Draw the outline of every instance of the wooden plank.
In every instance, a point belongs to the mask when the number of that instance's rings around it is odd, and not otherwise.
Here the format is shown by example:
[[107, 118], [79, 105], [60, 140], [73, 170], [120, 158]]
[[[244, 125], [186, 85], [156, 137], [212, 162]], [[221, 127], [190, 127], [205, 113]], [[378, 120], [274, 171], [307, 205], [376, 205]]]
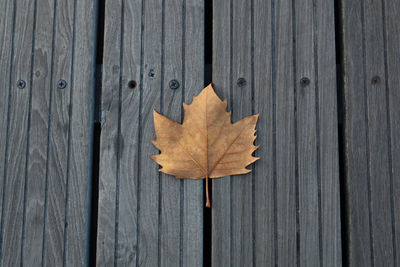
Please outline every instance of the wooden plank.
[[[338, 166], [335, 69], [335, 58], [333, 16], [333, 5], [314, 1], [294, 5], [293, 1], [255, 1], [247, 3], [231, 2], [214, 2], [213, 80], [218, 93], [229, 97], [234, 119], [253, 113], [261, 113], [257, 129], [257, 144], [262, 146], [255, 152], [261, 159], [254, 164], [253, 175], [213, 180], [212, 243], [212, 262], [214, 266], [273, 265], [300, 265], [313, 266], [320, 265], [337, 266], [341, 264]], [[246, 78], [247, 84], [240, 88], [235, 84], [239, 77]], [[302, 77], [307, 77], [311, 83], [300, 83]]]
[[276, 146], [275, 142], [276, 138], [275, 109], [275, 95], [273, 77], [275, 62], [273, 61], [275, 57], [274, 43], [275, 33], [275, 7], [272, 1], [256, 1], [254, 4], [254, 28], [253, 32], [254, 36], [254, 55], [264, 55], [254, 57], [254, 111], [261, 114], [257, 127], [257, 132], [263, 134], [257, 134], [256, 144], [260, 146], [256, 152], [256, 156], [263, 155], [262, 161], [253, 167], [254, 177], [254, 185], [259, 185], [254, 190], [253, 201], [254, 199], [254, 214], [266, 214], [266, 216], [255, 216], [253, 233], [258, 233], [254, 240], [253, 263], [257, 266], [275, 266], [276, 224], [276, 194], [275, 166]]
[[[296, 160], [297, 168], [296, 183], [298, 187], [297, 191], [298, 195], [298, 215], [299, 247], [298, 264], [306, 266], [314, 266], [321, 265], [320, 244], [319, 238], [321, 226], [319, 222], [320, 216], [320, 201], [319, 197], [320, 169], [318, 156], [319, 142], [319, 134], [316, 121], [318, 117], [316, 95], [318, 92], [318, 77], [316, 74], [314, 60], [318, 55], [314, 53], [315, 49], [313, 41], [314, 33], [313, 31], [314, 27], [313, 1], [308, 0], [301, 3], [297, 2], [295, 6], [294, 21], [295, 19], [295, 38], [296, 42], [295, 55], [295, 80], [296, 116], [295, 121], [297, 144], [296, 150], [297, 156]], [[309, 79], [309, 84], [299, 82], [301, 79]]]
[[[230, 94], [229, 89], [232, 85], [231, 70], [231, 44], [230, 36], [232, 28], [229, 14], [231, 13], [232, 6], [229, 1], [213, 1], [213, 39], [212, 79], [214, 88], [218, 96], [223, 99], [228, 99], [228, 107], [231, 108]], [[223, 179], [213, 179], [211, 183], [212, 185], [212, 196], [211, 200], [212, 216], [212, 250], [211, 254], [212, 258], [211, 262], [212, 266], [227, 266], [231, 265], [230, 255], [231, 257], [231, 242], [230, 235], [231, 231], [230, 214], [230, 176]]]
[[[214, 12], [213, 55], [213, 80], [217, 93], [223, 99], [228, 98], [228, 109], [232, 111], [232, 121], [235, 122], [244, 117], [252, 114], [252, 77], [250, 60], [251, 56], [251, 10], [250, 2], [243, 2], [235, 1], [227, 8], [226, 3], [214, 2]], [[250, 265], [252, 261], [252, 216], [251, 212], [252, 200], [252, 174], [237, 176], [232, 176], [226, 179], [216, 179], [212, 181], [214, 196], [212, 207], [212, 219], [213, 223], [212, 230], [214, 242], [212, 256], [212, 264], [216, 266], [222, 266], [226, 264], [236, 264], [240, 266]], [[226, 60], [218, 63], [221, 50], [217, 43], [224, 43], [227, 55]], [[223, 240], [222, 249], [227, 245], [227, 251], [219, 250], [219, 240]], [[223, 228], [229, 229], [228, 238], [224, 237], [224, 232], [219, 230]], [[237, 84], [238, 79], [246, 79], [246, 84]], [[228, 216], [217, 219], [226, 211]], [[220, 194], [224, 189], [228, 189], [226, 193]], [[221, 23], [217, 18], [225, 18]]]
[[[14, 16], [15, 4], [9, 1], [4, 1], [0, 3], [0, 51], [2, 58], [0, 65], [0, 70], [3, 76], [0, 80], [0, 103], [0, 175], [1, 179], [0, 184], [0, 191], [2, 197], [4, 195], [4, 178], [6, 169], [8, 149], [9, 117], [11, 90], [13, 83], [12, 77], [14, 50], [14, 41], [15, 37], [14, 33], [15, 25], [15, 18]], [[0, 198], [0, 206], [3, 207], [3, 197]], [[0, 221], [1, 223], [3, 213], [0, 211]]]
[[[182, 19], [182, 1], [178, 0], [174, 0], [165, 2], [162, 25], [163, 30], [162, 57], [163, 64], [161, 72], [161, 87], [162, 93], [160, 107], [162, 114], [175, 121], [182, 122], [182, 106], [183, 92], [185, 85], [182, 81], [183, 77], [182, 51], [183, 39], [183, 31], [184, 23]], [[168, 175], [160, 174], [160, 192], [161, 214], [159, 219], [160, 231], [159, 241], [161, 245], [160, 254], [160, 261], [161, 266], [180, 266], [181, 257], [179, 248], [181, 247], [180, 241], [181, 231], [181, 197], [182, 191], [181, 184], [184, 181], [177, 179], [173, 179]], [[169, 88], [169, 81], [174, 78], [181, 84], [179, 88], [174, 90]]]
[[294, 32], [293, 25], [293, 1], [285, 1], [283, 2], [276, 2], [275, 9], [275, 38], [274, 47], [275, 51], [274, 74], [275, 106], [275, 125], [276, 137], [275, 144], [276, 148], [275, 165], [276, 192], [275, 233], [276, 238], [275, 245], [275, 261], [278, 266], [293, 266], [298, 265], [297, 258], [298, 226], [298, 203], [296, 194], [297, 190], [297, 185], [295, 169], [296, 163], [296, 150], [295, 127], [294, 123], [295, 115], [294, 104], [296, 100], [294, 96], [294, 84], [295, 78], [293, 56], [294, 51], [293, 40]]
[[[387, 52], [385, 37], [386, 25], [383, 1], [374, 2], [370, 1], [362, 2], [343, 1], [344, 62], [346, 117], [345, 134], [347, 151], [346, 152], [346, 160], [347, 173], [346, 182], [348, 193], [349, 219], [350, 251], [348, 260], [350, 264], [360, 263], [364, 266], [372, 266], [376, 265], [397, 266], [397, 261], [394, 207], [393, 168], [391, 149], [392, 140], [391, 123], [388, 105], [390, 97], [388, 85], [387, 58], [393, 57]], [[349, 10], [357, 10], [356, 15], [348, 13]]]
[[386, 99], [388, 107], [389, 143], [391, 156], [389, 155], [390, 168], [389, 171], [391, 175], [391, 192], [390, 190], [392, 205], [391, 203], [392, 221], [392, 230], [394, 235], [393, 240], [393, 256], [395, 265], [400, 263], [400, 177], [400, 106], [397, 104], [400, 103], [400, 82], [398, 73], [400, 73], [400, 53], [398, 46], [400, 39], [400, 34], [398, 20], [398, 13], [396, 12], [400, 7], [398, 1], [383, 1], [383, 24], [385, 48], [386, 53], [384, 54], [385, 58], [386, 78]]
[[37, 15], [35, 31], [33, 70], [31, 100], [30, 122], [28, 156], [27, 176], [24, 195], [24, 222], [22, 228], [22, 238], [21, 265], [25, 264], [40, 265], [42, 261], [43, 251], [43, 221], [46, 203], [45, 198], [45, 191], [47, 177], [48, 139], [49, 122], [50, 107], [51, 101], [53, 61], [52, 55], [53, 49], [52, 43], [54, 32], [53, 33], [54, 1], [43, 1], [37, 0]]
[[[117, 231], [116, 203], [117, 181], [117, 166], [119, 162], [118, 144], [119, 140], [119, 128], [118, 124], [120, 111], [119, 105], [121, 97], [119, 91], [121, 73], [120, 68], [121, 64], [120, 60], [121, 54], [120, 46], [122, 33], [121, 22], [121, 15], [122, 7], [120, 1], [106, 1], [105, 10], [104, 48], [102, 86], [101, 125], [101, 135], [99, 173], [99, 192], [98, 215], [97, 254], [97, 266], [110, 266], [115, 264], [116, 241]], [[131, 160], [136, 164], [137, 153], [132, 153]], [[131, 233], [136, 242], [136, 232], [134, 228]], [[133, 25], [138, 25], [138, 22], [132, 21]], [[130, 223], [135, 224], [136, 220], [132, 220]], [[133, 18], [138, 18], [141, 16], [130, 16]], [[132, 261], [136, 262], [136, 254]], [[132, 207], [135, 203], [132, 199]]]
[[[36, 23], [36, 1], [18, 1], [15, 8], [14, 51], [12, 62], [13, 69], [12, 69], [10, 105], [8, 123], [8, 146], [5, 157], [5, 170], [3, 178], [3, 195], [1, 229], [0, 258], [2, 266], [20, 265], [22, 261], [21, 254], [24, 201], [24, 190], [26, 178], [27, 159], [29, 140], [30, 100], [32, 85], [32, 55], [34, 44], [34, 26]], [[27, 84], [22, 90], [17, 87], [17, 81], [22, 80]]]
[[[361, 24], [361, 5], [359, 1], [347, 1], [343, 3], [343, 36], [344, 40], [343, 55], [346, 61], [343, 67], [345, 88], [345, 126], [346, 158], [346, 177], [351, 177], [351, 185], [349, 179], [346, 179], [346, 184], [348, 212], [347, 217], [348, 222], [349, 240], [350, 244], [354, 244], [349, 249], [349, 257], [348, 262], [355, 262], [363, 266], [371, 266], [371, 250], [370, 235], [368, 185], [368, 168], [366, 154], [367, 153], [365, 124], [364, 87], [364, 70], [362, 67], [363, 53], [362, 36], [363, 30]], [[353, 10], [352, 15], [347, 15], [347, 10]], [[348, 45], [350, 39], [352, 45]]]
[[89, 224], [91, 188], [91, 168], [93, 133], [94, 97], [95, 46], [96, 34], [95, 15], [96, 17], [96, 1], [75, 1], [74, 12], [74, 17], [75, 23], [73, 29], [72, 38], [73, 42], [71, 70], [71, 87], [70, 104], [66, 105], [68, 112], [63, 114], [69, 114], [69, 136], [68, 149], [69, 153], [66, 185], [65, 204], [65, 223], [60, 227], [64, 227], [64, 252], [63, 256], [65, 265], [72, 266], [87, 265], [89, 258]]
[[[2, 183], [6, 185], [2, 194], [1, 249], [1, 264], [6, 266], [27, 264], [40, 265], [87, 265], [88, 260], [89, 213], [92, 129], [94, 58], [94, 7], [92, 2], [80, 2], [76, 7], [74, 2], [57, 4], [53, 1], [18, 1], [14, 11], [9, 13], [15, 15], [15, 28], [11, 34], [14, 46], [12, 51], [8, 51], [12, 57], [9, 111], [7, 131], [8, 141], [4, 160], [6, 168]], [[60, 78], [66, 80], [66, 88], [57, 90], [57, 82]], [[24, 89], [18, 89], [17, 80], [23, 80], [27, 83]], [[75, 31], [76, 23], [83, 26]], [[76, 92], [72, 94], [74, 83]], [[6, 40], [2, 44], [7, 45]]]
[[[63, 258], [64, 250], [64, 229], [66, 221], [65, 212], [65, 201], [68, 165], [68, 145], [70, 120], [69, 115], [69, 106], [72, 104], [70, 100], [71, 92], [73, 90], [70, 78], [71, 72], [73, 41], [74, 27], [75, 20], [74, 13], [74, 2], [61, 2], [57, 1], [55, 8], [55, 21], [53, 37], [54, 38], [53, 65], [51, 89], [51, 111], [49, 135], [47, 183], [46, 187], [45, 204], [46, 209], [45, 213], [44, 242], [43, 260], [45, 265], [62, 265], [64, 260]], [[57, 88], [57, 82], [62, 79], [68, 83], [66, 88], [62, 89]], [[62, 36], [67, 36], [67, 38], [62, 38]]]
[[[102, 118], [98, 237], [97, 248], [97, 264], [107, 266], [112, 264], [135, 265], [198, 266], [202, 264], [202, 213], [203, 209], [202, 194], [202, 181], [183, 182], [166, 175], [159, 175], [157, 165], [147, 156], [158, 152], [149, 141], [154, 138], [152, 114], [154, 108], [171, 118], [180, 122], [182, 116], [181, 103], [184, 98], [200, 91], [203, 86], [203, 38], [192, 33], [194, 28], [202, 27], [203, 21], [203, 6], [194, 1], [165, 1], [107, 2], [106, 7]], [[177, 90], [171, 90], [168, 83], [174, 78], [181, 84]], [[132, 86], [134, 80], [137, 85], [134, 89], [129, 88], [129, 82]]]
[[[121, 74], [122, 76], [120, 88], [121, 101], [120, 122], [120, 135], [118, 151], [120, 156], [119, 163], [119, 183], [118, 187], [119, 192], [117, 237], [116, 242], [116, 264], [123, 266], [137, 266], [138, 260], [138, 256], [141, 251], [138, 247], [138, 221], [137, 216], [139, 207], [138, 198], [138, 165], [140, 161], [138, 154], [140, 123], [140, 102], [141, 92], [138, 87], [131, 89], [127, 86], [130, 80], [141, 82], [141, 62], [142, 58], [141, 49], [142, 2], [138, 1], [124, 1], [125, 10], [122, 10], [123, 14], [122, 28], [123, 33], [122, 40], [122, 51]], [[107, 63], [108, 62], [104, 62], [104, 67]]]
[[[183, 82], [184, 99], [187, 104], [192, 100], [192, 96], [199, 93], [203, 89], [204, 81], [204, 31], [204, 2], [193, 0], [185, 0], [183, 7], [183, 15], [182, 19], [185, 26], [183, 28], [184, 33], [183, 46], [184, 50], [183, 54], [184, 64], [182, 76]], [[204, 219], [203, 185], [203, 181], [199, 180], [195, 181], [185, 181], [183, 183], [182, 193], [183, 203], [181, 201], [181, 244], [182, 252], [180, 265], [185, 266], [203, 266], [203, 228]], [[199, 36], [199, 32], [203, 33]]]
[[335, 46], [334, 3], [331, 1], [318, 1], [318, 3], [314, 8], [314, 40], [317, 44], [314, 52], [317, 56], [314, 61], [318, 84], [316, 99], [318, 102], [318, 118], [317, 118], [319, 137], [319, 147], [320, 177], [319, 181], [320, 193], [320, 233], [323, 237], [319, 244], [320, 248], [321, 266], [342, 266], [341, 218], [340, 205], [339, 169], [338, 154], [338, 137], [337, 124], [338, 120], [337, 103], [336, 61]]

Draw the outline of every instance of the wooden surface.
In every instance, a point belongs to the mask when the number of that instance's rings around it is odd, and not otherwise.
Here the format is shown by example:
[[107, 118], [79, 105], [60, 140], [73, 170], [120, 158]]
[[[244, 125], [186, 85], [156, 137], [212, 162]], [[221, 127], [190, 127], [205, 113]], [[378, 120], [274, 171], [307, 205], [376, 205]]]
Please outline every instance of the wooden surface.
[[347, 221], [349, 248], [348, 261], [350, 265], [369, 266], [398, 266], [400, 258], [400, 211], [399, 206], [400, 194], [399, 149], [400, 145], [399, 108], [400, 93], [399, 86], [399, 58], [398, 43], [400, 39], [398, 17], [395, 12], [400, 6], [398, 1], [389, 0], [377, 1], [350, 1], [342, 0], [343, 29], [344, 88], [345, 96], [346, 183], [347, 197]]
[[[2, 72], [1, 87], [1, 111], [0, 128], [2, 208], [1, 217], [0, 261], [2, 266], [28, 265], [75, 266], [88, 264], [88, 214], [91, 159], [93, 75], [94, 23], [94, 5], [88, 1], [61, 3], [40, 0], [34, 1], [1, 1], [1, 46], [2, 58], [0, 68]], [[66, 80], [67, 86], [63, 89], [58, 89], [57, 84], [60, 79]], [[21, 90], [17, 85], [19, 80], [24, 80], [27, 85]]]
[[[341, 265], [339, 181], [336, 106], [336, 87], [333, 3], [307, 1], [295, 5], [290, 1], [234, 1], [214, 1], [213, 68], [213, 81], [218, 94], [229, 99], [234, 121], [253, 113], [260, 113], [256, 142], [261, 146], [256, 155], [262, 158], [254, 165], [252, 174], [237, 176], [213, 181], [212, 238], [212, 266], [271, 266], [275, 265], [284, 266], [302, 265], [307, 266], [336, 266]], [[300, 85], [301, 77], [309, 77], [310, 85]], [[241, 77], [246, 79], [246, 85], [240, 87], [236, 81]]]
[[[210, 261], [213, 266], [398, 266], [400, 262], [400, 95], [399, 57], [400, 29], [397, 12], [400, 6], [396, 0], [341, 0], [335, 7], [332, 1], [306, 0], [230, 1], [162, 0], [105, 1], [105, 18], [97, 6], [99, 1], [16, 0], [0, 2], [0, 266], [88, 266], [90, 260], [100, 266], [206, 266]], [[251, 166], [252, 173], [212, 180], [211, 221], [204, 212], [204, 181], [183, 181], [158, 172], [159, 167], [148, 156], [159, 152], [149, 141], [154, 138], [153, 109], [180, 123], [183, 117], [182, 101], [188, 102], [205, 87], [204, 73], [208, 52], [212, 52], [212, 81], [217, 94], [226, 99], [234, 122], [248, 115], [259, 113], [256, 144], [261, 146], [254, 155], [262, 158]], [[95, 92], [101, 100], [101, 124], [100, 147], [98, 217], [89, 218], [92, 207], [91, 198], [92, 158], [98, 158], [92, 153], [95, 69], [95, 51], [101, 47], [102, 30], [100, 22], [104, 22], [104, 40], [102, 70], [102, 92]], [[97, 243], [89, 244], [89, 234], [97, 224]], [[344, 132], [338, 125], [338, 114], [344, 113]], [[170, 89], [172, 79], [180, 83], [177, 89]], [[57, 88], [60, 80], [67, 81], [64, 89]], [[212, 31], [211, 38], [205, 39], [205, 30]], [[206, 27], [212, 19], [212, 30]]]
[[[196, 1], [153, 1], [107, 1], [105, 16], [105, 38], [103, 72], [102, 121], [100, 168], [98, 235], [97, 246], [97, 265], [102, 266], [119, 265], [130, 266], [202, 266], [203, 256], [203, 190], [202, 181], [182, 181], [159, 173], [157, 165], [148, 156], [159, 152], [150, 142], [154, 137], [152, 111], [155, 109], [172, 119], [180, 122], [182, 118], [182, 100], [191, 101], [192, 94], [198, 94], [203, 87], [203, 47], [204, 41], [202, 33], [203, 23], [203, 4]], [[169, 82], [174, 79], [181, 83], [177, 90], [170, 89]], [[131, 89], [128, 85], [131, 80], [136, 81], [138, 87]]]

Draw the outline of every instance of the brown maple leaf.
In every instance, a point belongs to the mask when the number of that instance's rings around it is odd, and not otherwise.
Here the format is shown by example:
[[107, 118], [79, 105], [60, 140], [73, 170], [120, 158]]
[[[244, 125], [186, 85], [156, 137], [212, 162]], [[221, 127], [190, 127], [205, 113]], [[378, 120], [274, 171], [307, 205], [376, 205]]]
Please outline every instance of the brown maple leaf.
[[185, 114], [183, 124], [177, 123], [153, 111], [156, 140], [151, 141], [162, 153], [150, 157], [162, 167], [159, 171], [172, 175], [178, 178], [195, 179], [206, 179], [206, 191], [207, 201], [206, 206], [210, 207], [208, 188], [208, 178], [214, 178], [247, 173], [251, 171], [245, 167], [259, 159], [251, 154], [259, 147], [254, 145], [256, 124], [259, 114], [246, 117], [235, 123], [231, 124], [231, 112], [226, 112], [227, 100], [222, 101], [215, 93], [211, 84], [200, 92], [199, 96], [193, 96], [193, 101], [191, 105], [183, 104]]

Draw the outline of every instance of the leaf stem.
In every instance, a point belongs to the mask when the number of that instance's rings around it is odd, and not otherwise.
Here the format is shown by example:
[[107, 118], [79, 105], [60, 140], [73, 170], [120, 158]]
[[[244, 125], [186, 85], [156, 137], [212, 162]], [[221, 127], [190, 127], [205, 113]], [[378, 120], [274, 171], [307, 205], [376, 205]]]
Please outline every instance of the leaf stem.
[[206, 207], [210, 208], [211, 206], [210, 200], [209, 197], [208, 182], [208, 173], [206, 176], [206, 197], [207, 201], [206, 203]]

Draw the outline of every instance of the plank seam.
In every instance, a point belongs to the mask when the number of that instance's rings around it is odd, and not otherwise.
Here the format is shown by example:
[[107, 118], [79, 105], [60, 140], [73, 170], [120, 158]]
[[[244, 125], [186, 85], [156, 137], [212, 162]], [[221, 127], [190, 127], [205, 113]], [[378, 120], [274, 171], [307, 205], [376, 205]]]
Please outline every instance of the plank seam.
[[141, 40], [140, 63], [140, 75], [139, 98], [139, 108], [138, 129], [139, 127], [138, 134], [138, 145], [137, 156], [138, 160], [137, 171], [137, 230], [137, 245], [136, 266], [139, 266], [140, 240], [140, 234], [139, 236], [140, 228], [140, 178], [141, 168], [140, 170], [141, 162], [140, 158], [141, 152], [141, 133], [142, 129], [141, 125], [142, 115], [142, 106], [143, 78], [143, 66], [144, 62], [143, 58], [144, 50], [144, 19], [145, 15], [144, 10], [144, 5], [145, 1], [142, 0], [141, 7]]
[[273, 158], [273, 199], [274, 203], [273, 210], [274, 222], [273, 220], [274, 226], [274, 235], [273, 239], [274, 251], [274, 265], [277, 266], [278, 262], [278, 249], [277, 242], [278, 244], [277, 217], [277, 157], [276, 159], [277, 154], [276, 131], [276, 124], [277, 120], [276, 113], [276, 88], [275, 81], [276, 77], [275, 66], [275, 1], [271, 0], [271, 52], [272, 50], [271, 57], [271, 76], [272, 74], [271, 80], [273, 107], [273, 115], [272, 113], [273, 119], [272, 121], [273, 125]]
[[[233, 0], [230, 0], [230, 34], [230, 64], [230, 81], [229, 79], [230, 86], [229, 90], [230, 94], [229, 98], [230, 100], [230, 106], [231, 114], [233, 114], [233, 87], [232, 89], [233, 83], [233, 64], [232, 66], [233, 58], [233, 25]], [[233, 240], [232, 236], [233, 232], [233, 207], [232, 202], [233, 198], [232, 194], [233, 182], [232, 175], [228, 178], [230, 179], [229, 184], [229, 192], [230, 202], [229, 201], [230, 209], [230, 266], [232, 267], [233, 265]]]
[[[251, 12], [251, 35], [250, 39], [251, 47], [251, 112], [252, 116], [255, 112], [254, 97], [255, 92], [254, 91], [254, 80], [255, 82], [254, 73], [254, 0], [251, 0], [250, 4]], [[252, 263], [253, 267], [256, 266], [256, 262], [255, 243], [256, 239], [255, 226], [255, 174], [255, 164], [252, 164], [251, 185], [252, 194], [251, 201], [252, 227], [251, 231], [252, 237]], [[255, 155], [256, 153], [257, 152], [252, 153]]]
[[[160, 73], [161, 71], [160, 78], [160, 111], [162, 115], [164, 110], [163, 104], [164, 100], [164, 74], [165, 68], [164, 64], [165, 58], [165, 0], [162, 0], [162, 18], [161, 41], [161, 68]], [[157, 256], [158, 266], [161, 266], [161, 238], [162, 214], [162, 176], [161, 172], [158, 172], [159, 184], [159, 188], [158, 211], [158, 247]]]
[[[181, 102], [183, 103], [185, 99], [185, 64], [185, 51], [186, 35], [185, 37], [186, 31], [186, 0], [183, 0], [182, 5], [182, 64], [182, 83]], [[180, 237], [179, 266], [182, 267], [183, 265], [183, 230], [184, 224], [183, 226], [184, 192], [184, 181], [180, 179]], [[184, 113], [182, 106], [181, 107], [181, 122], [183, 121]]]
[[[84, 250], [83, 266], [90, 266], [91, 262], [96, 262], [97, 235], [98, 207], [98, 192], [93, 194], [93, 186], [98, 191], [98, 174], [94, 175], [95, 171], [93, 163], [97, 156], [95, 150], [95, 148], [100, 146], [100, 143], [94, 144], [96, 132], [95, 123], [101, 120], [96, 121], [96, 111], [98, 116], [100, 114], [101, 104], [101, 81], [102, 73], [101, 64], [97, 65], [97, 50], [99, 41], [98, 38], [98, 29], [104, 31], [104, 28], [100, 27], [99, 18], [99, 12], [103, 11], [99, 7], [99, 0], [93, 0], [93, 16], [92, 35], [93, 45], [91, 53], [91, 74], [90, 83], [89, 118], [88, 127], [89, 131], [88, 138], [88, 159], [86, 203], [86, 218], [87, 218], [85, 227]], [[94, 257], [91, 259], [92, 254], [91, 243], [93, 233], [95, 235], [94, 242], [92, 243], [94, 250]], [[93, 212], [96, 217], [96, 221], [93, 220]], [[97, 103], [97, 97], [99, 97], [99, 102]], [[99, 85], [100, 90], [96, 90]], [[95, 186], [95, 177], [97, 177], [96, 182]], [[98, 169], [99, 164], [95, 168]], [[94, 196], [97, 199], [94, 201]]]
[[338, 188], [337, 196], [339, 200], [338, 211], [340, 218], [338, 218], [337, 222], [340, 228], [338, 237], [342, 239], [336, 246], [339, 252], [339, 261], [344, 266], [348, 266], [349, 260], [349, 233], [348, 228], [349, 224], [348, 207], [346, 180], [347, 174], [346, 165], [348, 160], [346, 154], [345, 136], [346, 128], [345, 130], [346, 122], [345, 109], [346, 103], [344, 95], [344, 48], [343, 17], [343, 9], [341, 1], [334, 1], [334, 19], [335, 35], [336, 69], [337, 102], [338, 132], [338, 162], [339, 180], [337, 184]]
[[296, 77], [297, 73], [296, 64], [296, 27], [295, 22], [296, 18], [295, 7], [295, 0], [292, 0], [291, 5], [292, 3], [292, 49], [293, 69], [294, 103], [294, 122], [295, 156], [295, 184], [296, 206], [296, 215], [295, 213], [296, 221], [296, 262], [297, 266], [300, 266], [300, 222], [299, 197], [300, 199], [299, 192], [299, 178], [298, 155], [298, 141], [297, 118], [297, 86]]

